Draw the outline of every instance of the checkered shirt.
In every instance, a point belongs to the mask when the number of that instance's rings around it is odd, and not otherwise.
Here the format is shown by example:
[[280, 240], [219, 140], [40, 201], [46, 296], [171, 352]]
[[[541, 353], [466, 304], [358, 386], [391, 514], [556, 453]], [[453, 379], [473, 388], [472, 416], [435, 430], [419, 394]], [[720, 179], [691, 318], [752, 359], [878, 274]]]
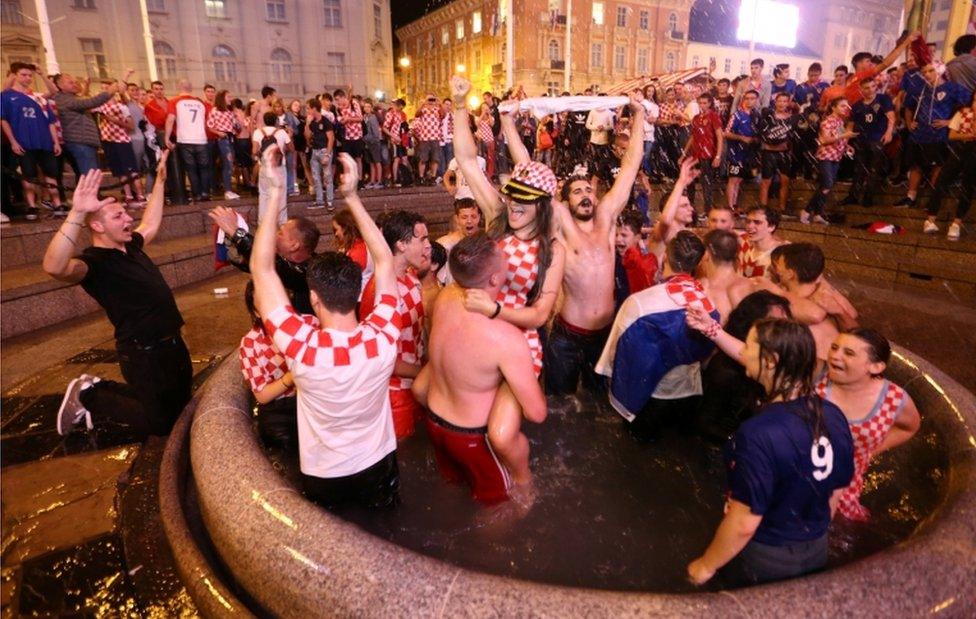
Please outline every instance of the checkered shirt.
[[130, 143], [131, 139], [126, 129], [114, 123], [109, 121], [105, 115], [109, 114], [115, 117], [120, 117], [127, 118], [131, 116], [129, 109], [114, 98], [99, 106], [93, 109], [92, 112], [98, 114], [98, 126], [101, 140], [106, 142], [119, 143]]
[[482, 142], [486, 143], [490, 143], [494, 140], [494, 136], [491, 123], [480, 119], [477, 124], [477, 129], [475, 137]]
[[[820, 145], [817, 150], [816, 155], [816, 159], [824, 161], [840, 161], [843, 157], [847, 149], [848, 140], [845, 138], [826, 145]], [[836, 137], [844, 133], [845, 129], [843, 119], [833, 115], [829, 115], [821, 124], [820, 133], [831, 137]]]
[[949, 127], [962, 134], [976, 135], [976, 114], [971, 107], [966, 107], [961, 109], [956, 113], [956, 117], [952, 119]]
[[389, 131], [393, 136], [392, 141], [397, 144], [399, 144], [401, 128], [401, 124], [406, 121], [406, 117], [404, 113], [395, 109], [390, 109], [386, 115], [383, 124], [383, 129]]
[[771, 261], [771, 250], [764, 252], [746, 242], [740, 247], [738, 270], [744, 277], [766, 277], [766, 273]]
[[[541, 241], [537, 238], [525, 242], [511, 234], [498, 241], [498, 248], [505, 254], [507, 261], [507, 274], [506, 279], [495, 300], [510, 309], [520, 309], [528, 306], [528, 295], [537, 282], [539, 273], [538, 255]], [[523, 331], [532, 353], [533, 366], [537, 376], [541, 374], [543, 359], [541, 341], [536, 329], [525, 329]]]
[[710, 313], [715, 309], [711, 302], [708, 298], [700, 282], [688, 274], [678, 274], [668, 279], [665, 284], [665, 288], [669, 298], [679, 306], [685, 308], [690, 305], [697, 304], [705, 309], [705, 311]]
[[415, 125], [415, 135], [419, 141], [438, 141], [441, 139], [440, 116], [437, 110], [425, 106], [420, 109], [417, 116], [417, 121]]
[[236, 117], [233, 111], [229, 110], [222, 111], [214, 107], [210, 112], [207, 119], [206, 125], [208, 129], [219, 134], [228, 134], [233, 135], [236, 133], [235, 126]]
[[[397, 278], [397, 285], [399, 297], [395, 319], [400, 329], [400, 336], [397, 342], [397, 360], [410, 364], [419, 364], [424, 356], [424, 349], [423, 332], [425, 311], [422, 301], [422, 288], [420, 280], [414, 275], [408, 272], [402, 277]], [[393, 375], [390, 384], [390, 390], [409, 390], [414, 379]]]
[[362, 116], [361, 108], [355, 101], [351, 101], [349, 107], [341, 111], [341, 117], [343, 121], [345, 129], [345, 137], [346, 141], [353, 141], [363, 139], [363, 133], [362, 120], [350, 122], [346, 122], [346, 118], [354, 116]]
[[674, 122], [679, 122], [684, 120], [683, 111], [683, 107], [676, 102], [665, 102], [660, 104], [659, 109], [659, 121]]
[[[239, 357], [241, 370], [245, 380], [250, 384], [252, 392], [257, 393], [261, 391], [268, 385], [282, 378], [288, 370], [285, 359], [275, 347], [270, 338], [261, 329], [253, 328], [241, 339], [239, 350]], [[318, 323], [314, 316], [303, 315], [301, 316], [310, 326], [317, 327]], [[278, 397], [285, 397], [295, 394], [292, 388]]]
[[53, 113], [57, 119], [55, 123], [57, 139], [59, 144], [64, 144], [63, 131], [57, 105], [53, 98], [45, 99], [49, 113]]
[[[883, 442], [907, 400], [904, 390], [886, 379], [877, 403], [868, 415], [861, 420], [848, 422], [854, 443], [854, 458], [855, 470], [851, 484], [841, 493], [838, 509], [847, 519], [858, 521], [869, 521], [871, 512], [859, 502], [864, 486], [864, 476], [870, 462], [872, 452]], [[818, 393], [823, 399], [828, 399], [831, 386], [828, 378], [824, 376], [816, 387]]]

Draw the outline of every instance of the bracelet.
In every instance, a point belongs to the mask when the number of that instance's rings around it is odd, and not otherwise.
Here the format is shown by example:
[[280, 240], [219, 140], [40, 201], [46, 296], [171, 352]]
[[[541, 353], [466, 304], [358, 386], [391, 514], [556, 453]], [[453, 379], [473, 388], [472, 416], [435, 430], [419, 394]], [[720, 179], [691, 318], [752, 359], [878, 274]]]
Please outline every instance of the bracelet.
[[76, 242], [69, 236], [59, 229], [57, 232], [63, 236], [70, 242], [74, 245], [77, 246]]
[[502, 309], [502, 305], [498, 302], [496, 300], [496, 308], [495, 310], [490, 317], [490, 319], [495, 319], [500, 313]]
[[706, 329], [704, 333], [711, 340], [715, 340], [720, 332], [723, 330], [719, 322], [713, 321]]
[[74, 225], [80, 228], [84, 228], [87, 227], [85, 223], [80, 223], [72, 221], [66, 219], [64, 223], [68, 223], [69, 224]]

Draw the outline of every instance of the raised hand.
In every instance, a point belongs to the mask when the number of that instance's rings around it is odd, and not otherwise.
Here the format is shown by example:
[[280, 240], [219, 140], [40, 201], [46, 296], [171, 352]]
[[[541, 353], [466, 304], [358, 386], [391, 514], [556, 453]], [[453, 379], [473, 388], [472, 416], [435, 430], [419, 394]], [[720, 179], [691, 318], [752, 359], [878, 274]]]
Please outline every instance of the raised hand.
[[342, 167], [343, 171], [340, 176], [339, 192], [344, 196], [352, 195], [357, 193], [359, 180], [357, 164], [350, 154], [346, 153], [340, 153], [338, 157]]
[[164, 183], [167, 177], [167, 169], [166, 162], [172, 151], [170, 150], [162, 150], [156, 169], [156, 183]]
[[694, 181], [701, 173], [699, 169], [697, 168], [698, 160], [692, 157], [686, 157], [681, 163], [681, 168], [678, 181], [683, 184], [687, 185]]
[[686, 324], [691, 328], [705, 334], [715, 330], [715, 326], [718, 324], [700, 304], [691, 304], [686, 307]]
[[226, 234], [231, 235], [235, 233], [238, 226], [237, 221], [237, 213], [233, 209], [221, 206], [218, 206], [210, 211], [208, 215], [213, 222]]
[[82, 175], [78, 182], [72, 197], [72, 211], [86, 214], [96, 212], [105, 206], [113, 203], [117, 200], [111, 197], [103, 199], [99, 199], [98, 194], [101, 180], [103, 176], [102, 171], [96, 169]]
[[464, 104], [466, 96], [467, 96], [471, 89], [471, 82], [465, 78], [456, 75], [451, 77], [450, 82], [450, 88], [452, 97], [454, 100], [455, 104]]

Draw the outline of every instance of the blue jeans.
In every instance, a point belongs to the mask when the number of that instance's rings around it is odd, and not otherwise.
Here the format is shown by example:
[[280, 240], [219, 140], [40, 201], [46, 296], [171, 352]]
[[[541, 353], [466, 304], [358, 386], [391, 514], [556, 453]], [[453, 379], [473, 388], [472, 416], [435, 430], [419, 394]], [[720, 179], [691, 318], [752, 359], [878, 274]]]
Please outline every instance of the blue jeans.
[[453, 141], [440, 146], [440, 164], [438, 170], [438, 175], [443, 176], [446, 172], [451, 160], [454, 158], [453, 145]]
[[221, 160], [221, 170], [223, 182], [223, 187], [225, 192], [232, 191], [232, 174], [234, 162], [234, 146], [230, 138], [223, 137], [217, 140], [217, 147]]
[[333, 168], [331, 159], [329, 159], [327, 164], [323, 164], [322, 160], [328, 149], [312, 149], [310, 163], [315, 191], [316, 199], [316, 203], [322, 204], [323, 200], [323, 170], [324, 172], [324, 182], [328, 203], [332, 204], [334, 197]]
[[645, 173], [649, 176], [653, 175], [653, 170], [651, 158], [652, 153], [654, 150], [655, 142], [652, 140], [645, 140], [643, 143], [643, 148], [642, 167]]
[[825, 216], [825, 206], [830, 193], [837, 177], [837, 173], [840, 166], [840, 161], [819, 160], [818, 164], [820, 172], [819, 187], [817, 191], [811, 198], [805, 210], [812, 215], [816, 215]]
[[99, 168], [97, 152], [97, 147], [80, 143], [65, 142], [65, 147], [74, 158], [80, 174], [84, 174], [91, 170]]

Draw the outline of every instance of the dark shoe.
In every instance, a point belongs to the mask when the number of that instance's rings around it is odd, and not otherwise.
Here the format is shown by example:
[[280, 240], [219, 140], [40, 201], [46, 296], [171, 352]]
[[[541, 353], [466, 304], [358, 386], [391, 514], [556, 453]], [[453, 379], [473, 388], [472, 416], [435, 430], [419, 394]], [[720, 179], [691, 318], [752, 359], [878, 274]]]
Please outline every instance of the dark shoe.
[[901, 200], [897, 202], [892, 206], [895, 208], [910, 208], [915, 207], [917, 200], [906, 197]]

